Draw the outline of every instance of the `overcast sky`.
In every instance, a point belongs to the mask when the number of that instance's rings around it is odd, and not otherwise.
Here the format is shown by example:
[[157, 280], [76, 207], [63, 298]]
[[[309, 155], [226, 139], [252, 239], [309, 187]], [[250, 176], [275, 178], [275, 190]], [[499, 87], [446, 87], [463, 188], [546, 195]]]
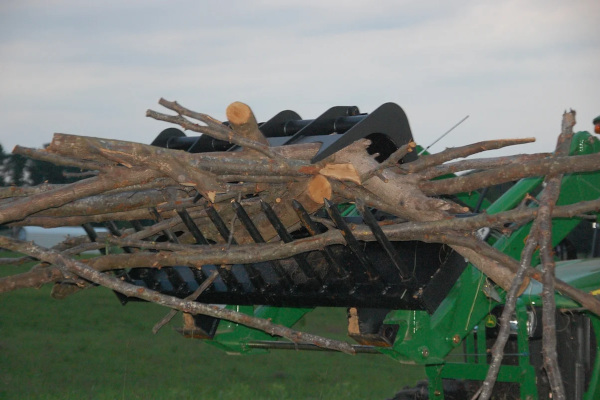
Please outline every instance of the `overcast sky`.
[[591, 120], [600, 113], [600, 1], [358, 1], [148, 1], [3, 0], [0, 4], [0, 142], [8, 152], [17, 144], [37, 148], [50, 141], [54, 131], [148, 143], [169, 124], [145, 118], [147, 108], [162, 110], [157, 101], [161, 96], [223, 120], [226, 105], [237, 100], [250, 104], [259, 120], [266, 120], [282, 109], [294, 109], [304, 118], [314, 118], [333, 105], [356, 105], [365, 113], [390, 100], [405, 108], [416, 141], [426, 146], [467, 114], [471, 118], [431, 150], [437, 150], [484, 139], [535, 136], [539, 142], [512, 151], [528, 152], [552, 150], [564, 109], [573, 107], [578, 113], [578, 130], [592, 130]]

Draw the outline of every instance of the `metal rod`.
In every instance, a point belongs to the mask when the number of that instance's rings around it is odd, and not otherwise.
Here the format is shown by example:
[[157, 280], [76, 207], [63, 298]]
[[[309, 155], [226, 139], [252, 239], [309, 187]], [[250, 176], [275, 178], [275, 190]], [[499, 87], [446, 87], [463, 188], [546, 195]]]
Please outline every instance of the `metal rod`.
[[[210, 220], [212, 221], [220, 235], [222, 236], [225, 241], [229, 241], [230, 232], [229, 230], [220, 216], [212, 206], [208, 206], [205, 210]], [[243, 291], [243, 287], [237, 278], [230, 269], [232, 267], [226, 268], [228, 267], [223, 268], [216, 266], [222, 279], [226, 286], [230, 287], [232, 291]], [[236, 241], [232, 240], [232, 244]]]
[[[265, 215], [284, 243], [289, 243], [293, 241], [292, 237], [269, 204], [261, 200], [261, 207]], [[311, 285], [317, 284], [322, 286], [322, 281], [317, 273], [315, 272], [307, 261], [305, 255], [301, 254], [293, 255], [293, 259], [294, 259], [308, 280]]]
[[[241, 204], [236, 201], [232, 201], [232, 206], [238, 217], [255, 243], [266, 243], [260, 232], [247, 213]], [[293, 281], [283, 268], [278, 260], [274, 260], [269, 262], [273, 269], [277, 278], [279, 284], [284, 287], [290, 289], [293, 287]]]
[[368, 257], [362, 249], [360, 244], [353, 234], [341, 215], [336, 205], [331, 202], [327, 199], [325, 199], [325, 209], [338, 228], [342, 230], [348, 247], [356, 257], [359, 262], [364, 269], [364, 272], [367, 276], [370, 283], [375, 283], [379, 281], [380, 277], [379, 273], [376, 271]]
[[[246, 347], [257, 349], [293, 350], [314, 351], [322, 351], [327, 352], [338, 351], [320, 347], [310, 343], [298, 343], [274, 341], [254, 341], [246, 343]], [[365, 345], [352, 345], [352, 347], [356, 353], [367, 354], [384, 354], [377, 350], [377, 347]]]
[[[163, 234], [167, 237], [169, 242], [175, 243], [179, 243], [177, 237], [173, 234], [171, 230], [167, 228], [163, 229], [165, 230], [162, 230]], [[152, 214], [153, 214], [156, 220], [159, 222], [163, 220], [162, 218], [155, 207], [150, 208], [151, 215]]]
[[432, 143], [420, 152], [419, 153], [418, 155], [421, 155], [443, 138], [453, 130], [461, 124], [467, 119], [469, 118], [469, 114], [461, 120], [448, 130]]
[[[209, 217], [215, 225], [219, 231], [221, 235], [228, 243], [233, 245], [238, 244], [233, 237], [231, 231], [227, 227], [222, 219], [212, 205], [209, 212], [207, 209], [207, 213], [209, 213]], [[253, 265], [249, 264], [243, 264], [243, 267], [247, 274], [252, 284], [256, 290], [263, 291], [266, 289], [266, 284], [260, 273]]]
[[367, 226], [369, 226], [377, 241], [383, 248], [390, 258], [393, 264], [397, 269], [402, 280], [408, 280], [411, 276], [410, 272], [398, 261], [400, 258], [396, 250], [391, 242], [387, 238], [378, 224], [375, 218], [367, 208], [362, 200], [356, 199], [356, 205], [358, 210]]
[[[116, 237], [118, 237], [123, 236], [121, 232], [114, 221], [108, 221], [104, 223], [110, 233], [111, 234]], [[133, 253], [133, 249], [130, 247], [126, 246], [122, 247], [122, 248], [125, 253]]]
[[[213, 223], [217, 229], [217, 230], [224, 240], [229, 243], [231, 232], [213, 206], [209, 206], [205, 209], [209, 218]], [[231, 238], [230, 244], [237, 244], [234, 238]]]
[[[85, 223], [81, 225], [83, 226], [82, 227], [86, 233], [91, 242], [97, 242], [98, 235], [97, 234], [91, 223]], [[107, 254], [106, 253], [106, 248], [104, 247], [99, 249], [98, 250], [101, 255]]]
[[[301, 204], [301, 203], [294, 199], [292, 205], [302, 224], [312, 237], [321, 233], [323, 232], [312, 219], [306, 210]], [[344, 270], [340, 261], [329, 246], [325, 246], [323, 253], [328, 263], [338, 278], [344, 280], [353, 285], [352, 280], [348, 272]]]
[[185, 226], [195, 239], [197, 244], [208, 245], [209, 243], [193, 220], [189, 214], [186, 209], [182, 209], [177, 211], [177, 212]]
[[142, 231], [144, 229], [140, 221], [136, 220], [131, 220], [133, 221], [129, 221], [132, 226], [136, 232]]

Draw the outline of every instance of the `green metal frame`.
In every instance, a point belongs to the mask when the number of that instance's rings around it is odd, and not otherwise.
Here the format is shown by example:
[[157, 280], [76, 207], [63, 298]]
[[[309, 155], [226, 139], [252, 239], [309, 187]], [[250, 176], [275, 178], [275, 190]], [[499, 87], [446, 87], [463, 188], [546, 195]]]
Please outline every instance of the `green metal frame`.
[[[429, 381], [430, 398], [443, 399], [442, 379], [461, 379], [482, 380], [488, 370], [486, 340], [476, 340], [477, 333], [485, 337], [485, 321], [493, 308], [499, 304], [485, 295], [482, 289], [488, 282], [484, 274], [469, 264], [439, 307], [432, 315], [424, 311], [404, 310], [394, 310], [388, 314], [385, 323], [399, 325], [397, 337], [392, 347], [378, 349], [382, 353], [404, 363], [425, 365]], [[501, 366], [498, 381], [516, 382], [520, 384], [522, 398], [538, 399], [534, 368], [529, 362], [529, 344], [526, 329], [527, 307], [539, 304], [539, 285], [532, 283], [520, 300], [517, 311], [518, 331], [519, 364], [515, 366]], [[246, 343], [258, 340], [274, 340], [269, 334], [222, 320], [215, 337], [207, 342], [230, 353], [244, 354], [261, 353], [267, 350], [250, 349]], [[600, 172], [565, 175], [557, 204], [563, 205], [600, 198]], [[600, 263], [579, 263], [576, 268], [570, 263], [557, 265], [557, 273], [564, 280], [584, 290], [598, 290], [600, 286]], [[492, 214], [512, 209], [521, 202], [525, 195], [536, 190], [542, 182], [542, 178], [528, 178], [520, 181], [492, 204], [484, 200], [482, 204], [487, 213]], [[263, 306], [227, 306], [242, 312], [262, 318], [268, 318], [276, 323], [291, 327], [312, 309], [286, 308]], [[488, 239], [491, 245], [518, 260], [531, 225], [527, 223], [508, 236]], [[585, 132], [577, 132], [572, 142], [571, 154], [576, 155], [600, 152], [600, 141]], [[580, 221], [576, 219], [554, 219], [553, 224], [553, 245], [557, 244], [567, 236]], [[584, 399], [600, 398], [600, 352], [594, 365], [593, 378]], [[464, 342], [472, 355], [460, 363], [447, 361], [447, 356]], [[478, 194], [460, 194], [459, 199], [472, 208], [478, 201]], [[600, 318], [590, 315], [597, 342], [600, 346]], [[572, 301], [557, 294], [557, 302], [561, 308], [579, 307]], [[353, 215], [353, 207], [342, 210], [344, 215]]]
[[[488, 359], [487, 336], [486, 332], [488, 328], [485, 319], [477, 325], [475, 330], [465, 338], [465, 362], [446, 362], [445, 364], [431, 365], [426, 365], [426, 372], [429, 379], [429, 395], [430, 399], [443, 398], [443, 379], [457, 379], [484, 380], [489, 368]], [[517, 353], [518, 365], [501, 365], [497, 378], [497, 382], [511, 382], [520, 384], [520, 399], [538, 399], [535, 368], [529, 363], [529, 343], [527, 329], [527, 321], [528, 317], [526, 304], [519, 300], [516, 308], [517, 326]]]

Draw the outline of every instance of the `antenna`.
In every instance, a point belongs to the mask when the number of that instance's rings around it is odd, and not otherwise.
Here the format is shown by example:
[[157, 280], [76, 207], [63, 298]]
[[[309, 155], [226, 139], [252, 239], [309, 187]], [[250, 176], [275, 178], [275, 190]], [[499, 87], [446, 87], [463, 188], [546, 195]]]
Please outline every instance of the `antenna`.
[[420, 152], [417, 154], [420, 155], [426, 151], [434, 145], [462, 123], [467, 119], [469, 118], [469, 114], [461, 120], [444, 133], [437, 139], [432, 143]]

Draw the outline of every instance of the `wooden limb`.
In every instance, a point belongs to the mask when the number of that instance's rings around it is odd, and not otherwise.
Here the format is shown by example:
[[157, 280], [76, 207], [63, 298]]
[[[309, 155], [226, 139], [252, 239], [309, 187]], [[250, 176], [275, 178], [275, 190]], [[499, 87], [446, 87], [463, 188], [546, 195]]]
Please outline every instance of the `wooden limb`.
[[[518, 272], [519, 264], [516, 260], [492, 247], [486, 243], [473, 237], [465, 237], [458, 235], [444, 237], [442, 243], [450, 244], [453, 248], [460, 246], [474, 250], [479, 257], [484, 257], [497, 263], [500, 267], [507, 268], [514, 274]], [[583, 307], [595, 314], [600, 316], [600, 300], [588, 293], [575, 288], [559, 279], [555, 279], [555, 286], [557, 291], [579, 303]], [[542, 273], [538, 270], [534, 268], [527, 268], [526, 275], [530, 278], [537, 280], [538, 282], [542, 282]], [[479, 268], [494, 281], [494, 273], [494, 268], [489, 272], [475, 262], [474, 265]], [[510, 281], [509, 285], [503, 288], [507, 291], [510, 287]], [[500, 273], [505, 274], [505, 272]]]
[[84, 198], [78, 199], [64, 205], [36, 213], [31, 217], [65, 217], [88, 216], [96, 214], [105, 214], [122, 212], [126, 204], [128, 212], [133, 210], [157, 206], [158, 204], [190, 198], [190, 195], [185, 192], [180, 191], [173, 187], [158, 190], [154, 189], [142, 191], [122, 192], [110, 195], [104, 194], [93, 195]]
[[38, 194], [18, 200], [7, 205], [0, 206], [0, 225], [14, 221], [20, 220], [34, 213], [53, 207], [61, 206], [71, 201], [81, 198], [101, 193], [105, 191], [134, 184], [147, 182], [157, 177], [157, 172], [150, 170], [129, 169], [118, 167], [112, 167], [104, 170], [99, 176], [79, 181], [69, 185], [64, 186], [48, 192]]
[[38, 267], [24, 273], [9, 276], [0, 278], [0, 293], [8, 292], [25, 288], [38, 288], [48, 283], [55, 282], [64, 278], [63, 274], [58, 268], [50, 267]]
[[[555, 289], [554, 259], [552, 253], [552, 211], [559, 196], [562, 174], [547, 175], [545, 181], [546, 185], [540, 199], [540, 204], [538, 214], [530, 231], [523, 254], [521, 266], [515, 278], [514, 286], [518, 283], [517, 280], [522, 276], [521, 271], [525, 272], [538, 243], [540, 247], [540, 252], [543, 266], [542, 279], [543, 327], [542, 348], [544, 364], [554, 398], [565, 400], [565, 394], [558, 362], [558, 358], [556, 350]], [[493, 349], [493, 361], [485, 381], [480, 399], [487, 400], [491, 395], [491, 389], [498, 373], [503, 355], [503, 349], [508, 338], [510, 318], [514, 312], [516, 304], [516, 296], [510, 297], [512, 293], [512, 287], [503, 312], [501, 320], [501, 329]], [[568, 153], [575, 123], [575, 112], [563, 114], [562, 132], [558, 140], [555, 156], [564, 155]]]
[[535, 235], [530, 235], [527, 240], [523, 251], [521, 257], [520, 265], [509, 290], [507, 294], [503, 311], [500, 318], [499, 330], [498, 335], [492, 349], [492, 360], [485, 379], [482, 385], [479, 400], [488, 400], [491, 396], [494, 384], [495, 384], [504, 354], [504, 349], [510, 334], [510, 321], [515, 311], [516, 306], [516, 302], [520, 293], [520, 289], [525, 278], [527, 269], [530, 267], [533, 254], [537, 246], [537, 239]]
[[480, 188], [513, 181], [527, 177], [569, 173], [597, 171], [600, 167], [600, 152], [588, 155], [555, 157], [546, 159], [535, 160], [514, 165], [510, 165], [464, 176], [434, 181], [427, 181], [417, 184], [423, 193], [430, 196], [434, 195], [451, 194], [471, 191]]
[[543, 285], [542, 296], [542, 320], [543, 326], [542, 349], [544, 364], [554, 398], [562, 400], [566, 399], [564, 387], [558, 363], [556, 332], [557, 328], [556, 323], [555, 284], [555, 265], [553, 253], [551, 219], [547, 216], [540, 226], [540, 253], [543, 265], [542, 274], [542, 281]]
[[242, 182], [246, 183], [248, 182], [265, 183], [269, 184], [274, 183], [276, 184], [281, 183], [297, 182], [307, 178], [300, 176], [285, 176], [277, 175], [273, 176], [259, 175], [243, 175], [240, 174], [236, 175], [217, 175], [215, 179], [219, 182]]
[[[51, 163], [55, 165], [75, 167], [85, 170], [101, 170], [109, 166], [104, 163], [82, 159], [81, 158], [67, 157], [56, 154], [48, 150], [42, 150], [23, 147], [19, 146], [15, 146], [12, 154], [17, 154], [34, 159]], [[107, 163], [111, 166], [115, 166], [115, 163]]]
[[[209, 117], [204, 114], [194, 112], [183, 107], [176, 103], [161, 99], [158, 103], [180, 114], [175, 116], [159, 113], [152, 110], [147, 110], [146, 116], [154, 119], [172, 123], [180, 126], [185, 129], [204, 134], [220, 140], [224, 140], [231, 143], [245, 148], [254, 150], [265, 155], [270, 158], [277, 158], [277, 156], [265, 145], [250, 139], [236, 135], [234, 131], [224, 126], [220, 127], [208, 119]], [[199, 125], [188, 120], [184, 116], [196, 119], [209, 124], [208, 126]]]
[[264, 145], [269, 146], [269, 142], [259, 129], [256, 119], [250, 107], [244, 103], [238, 102], [234, 102], [229, 105], [226, 110], [226, 115], [230, 123], [232, 128], [235, 132], [243, 137]]
[[12, 257], [0, 258], [0, 266], [6, 265], [15, 266], [24, 264], [24, 263], [32, 261], [33, 260], [29, 257], [24, 256], [26, 257], [18, 257], [14, 258]]
[[534, 142], [536, 138], [525, 138], [523, 139], [507, 139], [484, 141], [455, 148], [449, 148], [439, 153], [434, 154], [421, 157], [415, 161], [403, 165], [399, 168], [406, 173], [415, 173], [436, 165], [439, 165], [451, 160], [462, 158], [485, 151], [500, 149], [509, 146], [517, 145]]
[[[318, 168], [306, 169], [309, 162], [295, 157], [307, 157], [318, 150], [317, 146], [296, 145], [284, 150], [277, 148], [268, 148], [278, 156], [274, 159], [258, 155], [254, 152], [227, 152], [189, 153], [179, 150], [168, 149], [132, 142], [78, 136], [56, 133], [48, 149], [67, 157], [73, 157], [78, 155], [96, 159], [105, 162], [110, 161], [132, 166], [141, 164], [145, 166], [149, 162], [156, 164], [161, 162], [165, 164], [173, 158], [188, 168], [196, 169], [200, 173], [208, 172], [216, 175], [220, 174], [282, 176], [306, 176], [318, 173]], [[155, 168], [167, 168], [167, 166], [154, 165]], [[176, 177], [175, 181], [186, 181]]]
[[491, 169], [513, 164], [518, 164], [535, 160], [548, 158], [551, 154], [549, 153], [540, 153], [536, 154], [525, 154], [510, 156], [491, 158], [486, 158], [470, 160], [463, 160], [445, 164], [439, 165], [423, 170], [418, 173], [423, 180], [428, 180], [445, 175], [462, 171]]
[[35, 194], [51, 191], [64, 186], [66, 186], [62, 184], [54, 184], [44, 183], [37, 186], [9, 186], [0, 188], [0, 199], [13, 199], [17, 197], [26, 197], [31, 196]]
[[188, 161], [190, 154], [176, 150], [162, 148], [138, 143], [82, 137], [69, 135], [55, 134], [53, 141], [50, 148], [56, 151], [76, 151], [86, 154], [99, 155], [105, 159], [129, 167], [150, 168], [184, 186], [192, 186], [204, 196], [213, 200], [215, 194], [222, 190], [222, 186], [216, 181], [213, 174], [196, 168]]
[[99, 171], [95, 170], [91, 171], [79, 172], [73, 172], [63, 171], [62, 175], [66, 178], [85, 178], [93, 176], [97, 176], [99, 173]]
[[357, 198], [362, 199], [365, 204], [376, 209], [395, 215], [401, 214], [397, 207], [394, 207], [389, 204], [376, 195], [360, 186], [349, 183], [345, 183], [333, 181], [331, 182], [333, 193], [334, 193], [347, 201], [353, 202]]
[[409, 153], [413, 151], [416, 147], [416, 143], [412, 142], [402, 146], [393, 153], [384, 161], [377, 167], [366, 173], [361, 177], [361, 181], [363, 182], [375, 176], [384, 170], [388, 168], [397, 167], [400, 160]]
[[56, 265], [60, 265], [69, 272], [89, 281], [116, 291], [130, 297], [134, 297], [149, 301], [157, 304], [192, 314], [201, 314], [230, 321], [263, 331], [274, 336], [280, 336], [295, 342], [309, 342], [317, 346], [351, 354], [355, 354], [354, 348], [348, 343], [322, 337], [307, 333], [299, 332], [287, 327], [271, 323], [267, 320], [254, 317], [227, 309], [168, 296], [152, 290], [136, 286], [122, 281], [112, 276], [101, 273], [78, 261], [51, 250], [46, 250], [31, 243], [22, 242], [4, 237], [0, 237], [0, 246], [17, 251]]
[[[564, 386], [558, 364], [556, 332], [555, 277], [555, 263], [553, 255], [552, 236], [552, 223], [551, 214], [559, 195], [563, 174], [553, 174], [545, 177], [546, 185], [540, 199], [540, 224], [539, 228], [540, 244], [540, 252], [542, 263], [542, 281], [543, 285], [542, 296], [542, 303], [543, 313], [542, 318], [543, 326], [542, 349], [544, 364], [553, 396], [560, 400], [566, 399]], [[555, 152], [555, 156], [564, 156], [568, 155], [573, 135], [573, 128], [575, 124], [575, 112], [564, 113], [562, 123], [562, 131], [558, 139]]]
[[[456, 218], [449, 218], [437, 221], [411, 222], [389, 225], [383, 228], [390, 239], [394, 240], [397, 234], [404, 234], [408, 232], [422, 233], [431, 232], [443, 232], [447, 230], [452, 230], [462, 232], [472, 232], [484, 227], [497, 228], [501, 228], [508, 223], [522, 224], [530, 221], [536, 218], [539, 208], [518, 208], [516, 209], [496, 214], [480, 214], [472, 217]], [[600, 199], [555, 207], [552, 212], [552, 218], [572, 218], [588, 212], [600, 212]]]
[[126, 221], [135, 220], [152, 219], [152, 216], [146, 208], [142, 208], [140, 209], [120, 212], [88, 215], [62, 217], [48, 216], [29, 216], [17, 222], [10, 223], [11, 225], [18, 226], [39, 226], [47, 228], [66, 226], [79, 226], [86, 223], [101, 223], [111, 221]]
[[[211, 274], [193, 293], [185, 298], [185, 300], [190, 300], [195, 301], [206, 289], [212, 285], [214, 281], [219, 275], [218, 271], [216, 270], [211, 273]], [[177, 314], [178, 310], [172, 309], [152, 328], [152, 333], [155, 334], [165, 325], [171, 321], [173, 317]]]
[[[248, 263], [287, 258], [295, 254], [321, 249], [325, 246], [335, 244], [344, 244], [345, 240], [338, 230], [333, 230], [310, 238], [297, 240], [288, 244], [271, 243], [267, 244], [243, 246], [232, 246], [227, 254], [223, 254], [223, 245], [202, 247], [150, 242], [136, 241], [135, 237], [142, 238], [159, 232], [173, 222], [164, 221], [143, 231], [130, 235], [129, 239], [106, 238], [109, 243], [121, 246], [160, 250], [169, 250], [175, 253], [137, 253], [133, 255], [112, 255], [95, 258], [87, 263], [101, 270], [108, 270], [117, 268], [158, 267], [165, 265], [186, 265], [195, 266], [207, 264], [223, 264]], [[502, 283], [508, 280], [505, 268], [514, 273], [518, 272], [519, 265], [515, 260], [473, 237], [454, 233], [450, 235], [413, 231], [407, 229], [400, 232], [394, 232], [394, 226], [383, 226], [382, 228], [387, 235], [394, 233], [394, 240], [421, 240], [427, 242], [445, 243], [475, 250], [467, 257], [472, 257], [478, 267], [483, 267], [486, 274]], [[591, 295], [580, 291], [561, 281], [556, 279], [556, 289], [581, 304], [590, 311], [600, 315], [600, 302]], [[368, 228], [359, 226], [352, 226], [353, 232], [359, 240], [372, 241], [374, 237]], [[64, 252], [67, 254], [76, 254], [84, 250], [90, 250], [102, 247], [105, 243], [90, 243]], [[526, 275], [541, 282], [542, 278], [540, 271], [529, 267]], [[477, 264], [477, 257], [490, 258], [484, 263]], [[504, 278], [497, 278], [499, 273]]]

